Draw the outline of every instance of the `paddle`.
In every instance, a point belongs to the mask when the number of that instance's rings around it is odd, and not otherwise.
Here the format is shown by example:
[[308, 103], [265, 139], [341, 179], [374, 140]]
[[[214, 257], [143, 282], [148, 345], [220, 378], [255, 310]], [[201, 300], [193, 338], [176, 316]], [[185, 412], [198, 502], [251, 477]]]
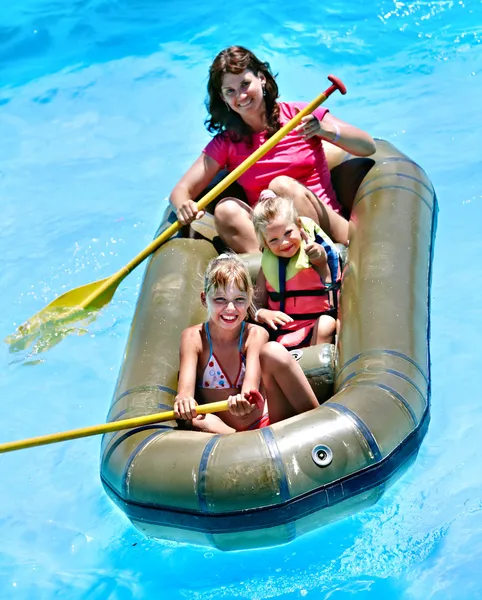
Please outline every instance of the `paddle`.
[[[134, 269], [173, 235], [183, 226], [177, 221], [168, 227], [141, 252], [126, 265], [110, 277], [80, 286], [63, 294], [58, 297], [18, 328], [15, 334], [6, 338], [6, 342], [12, 344], [18, 343], [22, 337], [27, 336], [31, 338], [33, 329], [39, 329], [44, 323], [69, 320], [69, 322], [84, 318], [89, 314], [84, 311], [96, 310], [100, 309], [110, 301], [122, 280]], [[214, 199], [257, 161], [276, 145], [280, 140], [298, 125], [303, 117], [311, 113], [327, 99], [334, 91], [338, 90], [343, 94], [347, 93], [343, 83], [336, 77], [328, 75], [332, 85], [311, 102], [228, 175], [199, 200], [197, 204], [198, 209], [202, 210]]]
[[[175, 419], [175, 412], [172, 410], [159, 413], [117, 421], [51, 434], [10, 442], [0, 444], [0, 453], [5, 453], [28, 448], [55, 443], [128, 429]], [[198, 415], [220, 412], [229, 410], [228, 404], [227, 400], [202, 405], [198, 405], [196, 409]], [[254, 390], [245, 394], [245, 398], [261, 410], [264, 408], [264, 399], [259, 391]]]

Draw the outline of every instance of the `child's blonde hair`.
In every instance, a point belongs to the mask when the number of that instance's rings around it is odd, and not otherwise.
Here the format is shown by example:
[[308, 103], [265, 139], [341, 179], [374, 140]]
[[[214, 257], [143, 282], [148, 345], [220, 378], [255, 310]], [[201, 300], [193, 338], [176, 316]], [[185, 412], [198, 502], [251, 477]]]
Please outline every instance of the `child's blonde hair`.
[[253, 211], [252, 216], [252, 220], [257, 237], [262, 247], [266, 247], [265, 234], [267, 226], [272, 220], [279, 216], [285, 217], [287, 222], [296, 224], [298, 220], [299, 216], [292, 199], [276, 195], [273, 195], [257, 203]]
[[207, 296], [213, 290], [214, 292], [221, 288], [225, 289], [229, 284], [233, 284], [241, 291], [247, 293], [248, 297], [248, 317], [254, 320], [256, 310], [253, 303], [253, 297], [254, 293], [253, 286], [249, 272], [245, 263], [234, 253], [224, 253], [213, 259], [208, 263], [204, 277], [204, 291]]

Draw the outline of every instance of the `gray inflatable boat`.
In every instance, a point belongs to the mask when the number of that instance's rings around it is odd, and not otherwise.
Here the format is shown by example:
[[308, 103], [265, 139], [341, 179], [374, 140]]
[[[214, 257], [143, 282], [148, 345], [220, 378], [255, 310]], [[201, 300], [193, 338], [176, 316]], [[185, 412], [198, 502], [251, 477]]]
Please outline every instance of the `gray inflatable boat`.
[[[231, 550], [280, 544], [377, 502], [387, 486], [414, 460], [429, 423], [430, 372], [429, 350], [431, 266], [438, 205], [431, 182], [419, 166], [387, 142], [378, 140], [376, 155], [361, 160], [335, 148], [328, 156], [337, 196], [350, 212], [350, 243], [344, 268], [340, 300], [341, 329], [335, 345], [312, 346], [295, 353], [320, 400], [320, 407], [264, 429], [221, 435], [182, 430], [175, 421], [105, 435], [102, 443], [101, 478], [106, 491], [136, 527], [150, 536]], [[206, 217], [203, 236], [176, 237], [160, 248], [149, 261], [132, 324], [126, 350], [108, 417], [108, 422], [172, 409], [176, 393], [180, 333], [188, 326], [203, 321], [206, 316], [199, 300], [205, 266], [217, 253], [209, 239], [213, 221]], [[255, 275], [260, 257], [244, 256]], [[174, 217], [168, 213], [166, 223]]]

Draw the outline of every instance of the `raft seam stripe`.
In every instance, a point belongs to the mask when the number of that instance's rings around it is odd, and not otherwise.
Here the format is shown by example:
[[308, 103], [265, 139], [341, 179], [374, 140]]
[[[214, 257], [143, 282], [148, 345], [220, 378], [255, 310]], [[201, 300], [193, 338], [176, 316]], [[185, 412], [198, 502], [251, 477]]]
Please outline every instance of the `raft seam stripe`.
[[397, 189], [403, 190], [409, 192], [414, 195], [420, 198], [421, 200], [429, 209], [431, 211], [433, 210], [433, 206], [420, 194], [411, 188], [405, 186], [397, 185], [388, 185], [386, 186], [381, 186], [373, 189], [369, 191], [364, 194], [354, 202], [352, 210], [356, 206], [364, 199], [375, 192], [384, 190]]
[[[176, 222], [177, 218], [176, 212], [172, 209], [164, 220], [160, 225], [153, 238], [154, 241], [157, 238], [169, 228], [169, 226]], [[181, 236], [181, 231], [179, 230], [169, 238], [169, 240], [174, 239]]]
[[334, 409], [350, 419], [364, 437], [373, 455], [375, 462], [382, 460], [382, 454], [379, 446], [372, 432], [359, 415], [347, 407], [336, 402], [327, 401], [324, 405]]
[[264, 438], [268, 451], [274, 463], [277, 468], [279, 480], [279, 489], [281, 501], [284, 502], [291, 498], [286, 472], [277, 443], [272, 430], [270, 427], [266, 427], [259, 430]]
[[145, 449], [155, 439], [165, 434], [167, 432], [162, 432], [156, 431], [150, 435], [137, 445], [137, 446], [133, 451], [126, 462], [122, 475], [121, 480], [121, 486], [123, 495], [127, 497], [129, 490], [129, 486], [131, 474], [130, 472], [132, 467], [135, 460]]
[[402, 379], [414, 387], [421, 397], [426, 404], [426, 396], [419, 387], [413, 380], [403, 373], [395, 370], [393, 369], [386, 369], [386, 373], [393, 375]]
[[407, 157], [396, 157], [392, 156], [392, 157], [383, 158], [376, 162], [376, 165], [381, 165], [385, 163], [392, 162], [404, 162], [408, 164], [411, 164], [418, 168], [422, 173], [428, 177], [423, 168], [417, 163], [411, 159]]
[[[106, 452], [105, 447], [101, 454], [105, 454], [102, 459], [102, 463], [107, 463], [110, 459], [111, 456], [118, 446], [130, 437], [135, 434], [144, 431], [154, 429], [159, 430], [163, 430], [167, 433], [174, 430], [174, 428], [165, 425], [153, 424], [151, 425], [146, 425], [135, 428], [128, 431], [124, 433], [118, 438], [112, 444]], [[101, 444], [104, 444], [107, 435], [114, 435], [120, 432], [111, 432], [102, 436]]]
[[421, 366], [417, 362], [407, 355], [397, 351], [385, 349], [383, 350], [371, 350], [362, 352], [356, 355], [344, 363], [343, 367], [338, 371], [337, 379], [343, 371], [350, 365], [362, 357], [367, 356], [375, 356], [381, 354], [386, 354], [390, 356], [395, 356], [404, 360], [405, 360], [414, 366], [420, 373], [424, 379], [427, 384], [429, 380], [423, 371]]
[[208, 507], [206, 497], [207, 475], [207, 468], [210, 455], [214, 446], [220, 438], [221, 434], [217, 434], [210, 438], [210, 439], [204, 447], [199, 465], [198, 474], [197, 496], [200, 508], [203, 511], [208, 512]]
[[139, 391], [157, 391], [166, 392], [172, 395], [176, 395], [177, 391], [173, 389], [163, 385], [159, 384], [154, 384], [152, 385], [145, 385], [137, 386], [128, 390], [124, 392], [117, 398], [115, 402], [126, 396]]
[[405, 381], [411, 385], [420, 395], [424, 402], [426, 402], [426, 396], [414, 381], [406, 375], [396, 370], [386, 368], [388, 369], [377, 369], [375, 373], [364, 369], [355, 371], [347, 376], [341, 383], [338, 388], [339, 389], [345, 386], [350, 380], [359, 375], [368, 374], [372, 375], [379, 374], [387, 374], [395, 376]]
[[[419, 423], [415, 413], [413, 409], [409, 403], [402, 395], [392, 388], [384, 384], [374, 382], [364, 381], [359, 381], [355, 385], [362, 385], [366, 386], [375, 387], [383, 390], [390, 394], [400, 402], [409, 414], [412, 421], [412, 425], [415, 426]], [[354, 384], [352, 384], [340, 389], [340, 393], [341, 392], [349, 387], [353, 387]]]
[[[128, 407], [130, 408], [126, 408], [121, 411], [114, 417], [113, 418], [109, 417], [109, 422], [113, 422], [118, 421], [120, 417], [124, 415], [130, 410], [134, 407]], [[172, 406], [160, 403], [158, 403], [157, 408], [158, 408], [162, 410], [169, 411], [173, 410]], [[147, 414], [145, 415], [141, 415], [144, 416], [148, 416]], [[175, 420], [174, 417], [173, 420]], [[155, 413], [150, 413], [153, 414]]]
[[412, 175], [396, 172], [397, 173], [385, 172], [375, 176], [361, 184], [356, 192], [358, 193], [364, 188], [375, 181], [383, 178], [392, 176], [409, 179], [419, 184], [423, 187], [432, 195], [434, 194], [434, 190], [428, 186], [425, 182]]
[[294, 540], [297, 536], [296, 521], [290, 521], [284, 524], [287, 530], [287, 542], [290, 542]]
[[160, 385], [150, 385], [146, 386], [137, 386], [128, 390], [124, 392], [117, 398], [111, 403], [110, 410], [112, 410], [112, 407], [118, 402], [125, 397], [131, 394], [136, 392], [153, 391], [158, 391], [165, 392], [173, 396], [177, 396], [177, 391], [170, 388], [166, 386]]
[[[431, 308], [432, 302], [431, 295], [433, 271], [433, 262], [436, 233], [438, 222], [438, 198], [434, 190], [434, 210], [432, 216], [432, 227], [429, 254], [429, 273], [427, 294], [428, 314], [427, 332], [426, 336], [427, 348], [427, 369], [430, 376], [431, 371], [431, 347], [430, 343], [431, 333]], [[428, 403], [430, 403], [431, 393], [431, 378], [429, 375], [428, 382], [428, 388], [427, 392], [428, 398]]]

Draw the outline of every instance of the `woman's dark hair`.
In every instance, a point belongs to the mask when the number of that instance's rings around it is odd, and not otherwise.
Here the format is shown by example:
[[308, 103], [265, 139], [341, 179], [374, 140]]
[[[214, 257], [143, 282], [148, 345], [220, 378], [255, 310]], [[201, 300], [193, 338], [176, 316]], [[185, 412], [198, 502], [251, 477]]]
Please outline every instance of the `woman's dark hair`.
[[279, 116], [279, 107], [276, 101], [279, 95], [278, 87], [271, 71], [269, 63], [260, 61], [252, 52], [241, 46], [232, 46], [225, 49], [218, 54], [210, 67], [208, 85], [208, 97], [206, 101], [206, 107], [210, 116], [206, 119], [205, 124], [210, 133], [226, 133], [233, 142], [244, 140], [251, 142], [252, 130], [243, 120], [239, 114], [228, 108], [222, 97], [222, 84], [223, 76], [228, 73], [239, 74], [248, 69], [254, 74], [262, 73], [266, 77], [265, 92], [265, 97], [267, 124], [267, 136], [270, 137], [280, 129]]

